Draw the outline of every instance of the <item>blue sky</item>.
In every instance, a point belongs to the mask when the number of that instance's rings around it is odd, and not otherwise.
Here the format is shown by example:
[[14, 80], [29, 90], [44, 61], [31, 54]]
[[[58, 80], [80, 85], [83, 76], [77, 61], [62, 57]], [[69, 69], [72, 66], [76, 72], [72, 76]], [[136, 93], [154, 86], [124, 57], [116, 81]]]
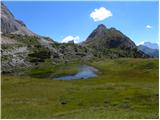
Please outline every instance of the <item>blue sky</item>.
[[[17, 19], [21, 20], [26, 24], [29, 29], [38, 34], [51, 37], [53, 40], [61, 42], [62, 40], [66, 40], [68, 38], [73, 38], [79, 42], [84, 41], [93, 30], [100, 24], [104, 24], [107, 28], [114, 27], [118, 29], [133, 40], [136, 44], [145, 41], [158, 42], [158, 1], [134, 2], [115, 2], [111, 1], [107, 2], [103, 1], [99, 2], [98, 1], [78, 2], [49, 2], [42, 1], [37, 2], [35, 1], [17, 2], [5, 1], [5, 3]], [[94, 14], [91, 18], [91, 13], [95, 13], [95, 9], [100, 12]], [[95, 21], [94, 17], [102, 17]], [[100, 8], [104, 8], [106, 10], [101, 11]], [[102, 15], [98, 15], [103, 11]]]

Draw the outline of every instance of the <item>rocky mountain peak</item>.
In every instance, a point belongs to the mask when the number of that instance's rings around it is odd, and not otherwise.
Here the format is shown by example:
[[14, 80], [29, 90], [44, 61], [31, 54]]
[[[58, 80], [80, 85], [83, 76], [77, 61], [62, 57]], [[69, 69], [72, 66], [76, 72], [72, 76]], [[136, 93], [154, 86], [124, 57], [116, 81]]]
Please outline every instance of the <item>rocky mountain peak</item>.
[[136, 48], [136, 46], [134, 42], [128, 37], [121, 32], [115, 28], [111, 28], [109, 29], [104, 26], [106, 25], [101, 24], [99, 25], [98, 25], [96, 29], [89, 35], [87, 39], [84, 43], [86, 45], [93, 46], [99, 49], [100, 48], [124, 48], [122, 49], [126, 48], [130, 48], [131, 49]]
[[14, 16], [4, 4], [5, 3], [1, 2], [1, 30], [2, 34], [16, 34], [25, 35], [32, 36], [36, 36], [36, 34], [29, 30], [23, 22], [23, 21], [15, 19], [15, 18]]
[[101, 25], [98, 25], [96, 29], [102, 30], [106, 30], [108, 28], [103, 24], [99, 24]]
[[91, 38], [94, 38], [96, 36], [100, 36], [104, 35], [107, 29], [105, 25], [101, 24], [99, 25], [98, 25], [96, 29], [89, 35], [86, 41], [89, 41], [93, 39]]
[[3, 3], [2, 1], [1, 3], [1, 17], [6, 17], [11, 18], [15, 17], [13, 15]]

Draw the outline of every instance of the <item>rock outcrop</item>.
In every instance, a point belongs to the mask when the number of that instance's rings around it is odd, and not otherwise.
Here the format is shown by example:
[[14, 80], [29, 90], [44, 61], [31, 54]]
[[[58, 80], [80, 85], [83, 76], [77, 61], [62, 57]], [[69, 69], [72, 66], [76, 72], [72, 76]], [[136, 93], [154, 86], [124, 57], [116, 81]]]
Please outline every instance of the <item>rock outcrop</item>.
[[10, 12], [6, 6], [1, 2], [1, 30], [2, 34], [10, 34], [10, 33], [14, 34], [18, 34], [31, 36], [35, 36], [36, 34], [29, 30], [23, 22], [24, 21], [22, 21], [15, 19], [14, 15]]
[[26, 27], [26, 25], [21, 20], [17, 20], [14, 16], [4, 4], [4, 3], [1, 2], [1, 49], [2, 69], [2, 73], [11, 73], [21, 69], [30, 67], [34, 64], [31, 63], [31, 59], [34, 59], [29, 57], [29, 54], [31, 54], [35, 52], [35, 49], [39, 49], [36, 47], [39, 47], [44, 50], [46, 50], [46, 49], [50, 51], [55, 52], [52, 46], [54, 43], [54, 41], [49, 39], [47, 39], [34, 33]]

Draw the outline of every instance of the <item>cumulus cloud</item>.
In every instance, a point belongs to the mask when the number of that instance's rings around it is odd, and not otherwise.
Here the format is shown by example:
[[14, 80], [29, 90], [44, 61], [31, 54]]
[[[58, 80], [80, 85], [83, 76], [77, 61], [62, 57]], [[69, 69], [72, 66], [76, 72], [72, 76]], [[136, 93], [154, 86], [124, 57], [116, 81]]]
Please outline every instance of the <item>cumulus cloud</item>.
[[103, 7], [98, 8], [100, 9], [95, 9], [95, 10], [91, 12], [90, 17], [96, 22], [97, 21], [101, 21], [111, 16], [112, 16], [112, 12], [109, 10]]
[[60, 42], [64, 43], [68, 43], [68, 42], [73, 40], [75, 42], [73, 43], [78, 43], [80, 39], [80, 37], [78, 36], [73, 36], [69, 35], [67, 36]]
[[147, 30], [148, 29], [151, 29], [153, 27], [150, 25], [146, 25]]
[[136, 46], [143, 45], [145, 41], [142, 41], [136, 44], [138, 45]]

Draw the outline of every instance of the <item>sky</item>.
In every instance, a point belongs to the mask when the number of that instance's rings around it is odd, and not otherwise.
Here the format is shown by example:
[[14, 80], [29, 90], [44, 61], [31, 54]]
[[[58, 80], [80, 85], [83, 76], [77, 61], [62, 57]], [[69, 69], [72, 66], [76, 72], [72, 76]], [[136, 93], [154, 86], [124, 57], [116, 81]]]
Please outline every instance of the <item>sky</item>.
[[122, 32], [126, 35], [137, 44], [145, 42], [149, 42], [158, 43], [158, 1], [143, 1], [139, 2], [135, 1], [130, 2], [125, 1], [121, 2], [115, 1], [81, 1], [77, 2], [73, 1], [56, 1], [26, 1], [4, 1], [5, 4], [13, 14], [16, 18], [22, 20], [27, 26], [30, 29], [37, 34], [50, 37], [54, 40], [60, 42], [66, 42], [73, 39], [77, 43], [84, 41], [95, 28], [100, 24], [104, 24], [107, 28], [114, 27]]

